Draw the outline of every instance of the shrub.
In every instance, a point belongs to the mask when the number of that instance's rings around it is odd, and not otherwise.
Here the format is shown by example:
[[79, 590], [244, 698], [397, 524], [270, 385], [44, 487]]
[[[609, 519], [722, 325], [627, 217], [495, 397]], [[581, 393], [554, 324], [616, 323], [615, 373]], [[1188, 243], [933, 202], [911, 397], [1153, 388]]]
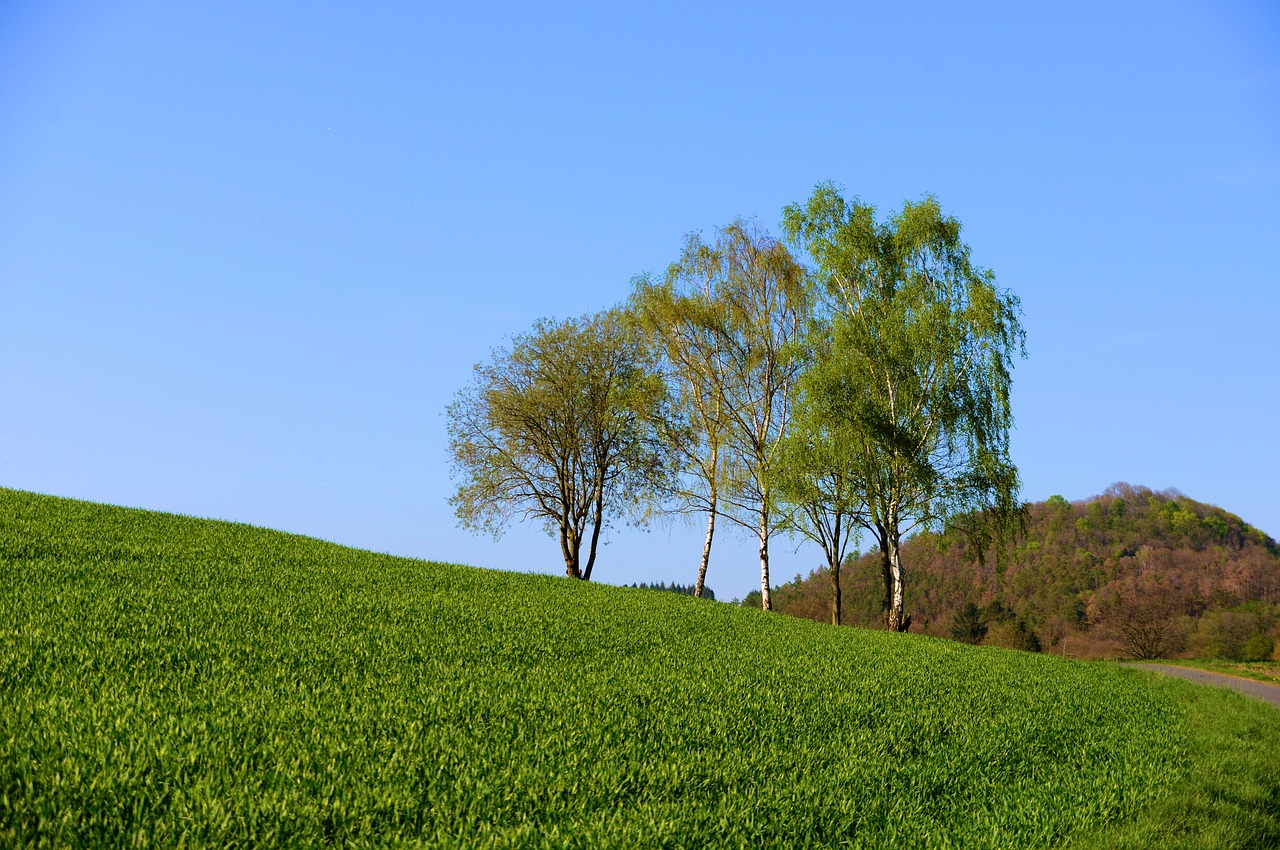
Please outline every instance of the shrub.
[[1042, 648], [1041, 642], [1037, 634], [1021, 619], [1009, 621], [1004, 621], [991, 626], [983, 643], [989, 645], [1031, 652], [1040, 652]]
[[1258, 614], [1237, 610], [1213, 610], [1202, 617], [1190, 642], [1190, 648], [1197, 657], [1239, 661], [1245, 659], [1246, 646], [1253, 637], [1259, 635], [1266, 637], [1262, 632], [1263, 624]]
[[1261, 661], [1271, 659], [1275, 648], [1274, 643], [1270, 637], [1263, 633], [1257, 633], [1242, 645], [1241, 660], [1246, 661]]

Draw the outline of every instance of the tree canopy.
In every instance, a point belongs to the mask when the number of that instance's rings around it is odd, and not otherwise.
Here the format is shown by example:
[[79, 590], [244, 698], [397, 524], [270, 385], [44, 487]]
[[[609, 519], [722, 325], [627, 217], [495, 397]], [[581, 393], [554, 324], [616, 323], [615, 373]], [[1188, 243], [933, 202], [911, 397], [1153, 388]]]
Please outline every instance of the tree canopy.
[[792, 423], [784, 440], [780, 460], [773, 473], [776, 490], [781, 500], [789, 505], [788, 527], [815, 542], [823, 550], [830, 579], [829, 611], [831, 624], [840, 625], [842, 620], [841, 568], [851, 542], [856, 540], [859, 527], [864, 521], [864, 488], [859, 478], [859, 443], [848, 422], [826, 416], [819, 406], [806, 404], [801, 400], [797, 404]]
[[[901, 548], [904, 536], [921, 529], [963, 531], [979, 553], [1017, 524], [1022, 514], [1017, 471], [1009, 455], [1011, 370], [1025, 346], [1018, 299], [998, 286], [992, 272], [973, 263], [959, 223], [930, 196], [880, 220], [874, 208], [823, 183], [805, 203], [784, 209], [784, 242], [756, 222], [734, 221], [707, 241], [693, 233], [663, 277], [638, 276], [626, 308], [570, 323], [544, 322], [477, 368], [476, 381], [449, 406], [451, 449], [460, 486], [453, 503], [463, 524], [498, 532], [515, 515], [540, 519], [558, 534], [569, 575], [591, 576], [600, 529], [610, 520], [647, 512], [706, 513], [708, 525], [694, 593], [703, 589], [718, 517], [754, 534], [759, 544], [762, 607], [770, 609], [769, 540], [779, 530], [806, 535], [822, 546], [832, 578], [830, 619], [841, 622], [840, 570], [849, 544], [864, 529], [879, 545], [883, 569], [885, 624], [896, 631], [909, 629]], [[590, 535], [585, 570], [578, 551]]]
[[878, 222], [872, 205], [845, 200], [833, 184], [820, 185], [805, 205], [790, 205], [784, 212], [784, 231], [812, 255], [814, 286], [823, 303], [813, 333], [819, 336], [816, 361], [804, 376], [801, 402], [810, 418], [837, 426], [854, 448], [845, 455], [851, 477], [859, 483], [863, 504], [860, 520], [879, 545], [883, 559], [886, 626], [904, 632], [911, 622], [904, 608], [905, 575], [900, 555], [902, 537], [913, 530], [960, 523], [979, 544], [1007, 529], [1020, 513], [1018, 473], [1009, 455], [1008, 436], [1013, 420], [1009, 397], [1013, 359], [1025, 351], [1018, 298], [997, 286], [993, 273], [971, 263], [969, 246], [960, 240], [960, 222], [943, 214], [935, 198], [905, 203], [901, 211]]
[[[656, 435], [656, 424], [666, 416], [667, 390], [650, 352], [637, 331], [617, 310], [575, 320], [538, 322], [530, 333], [514, 337], [509, 348], [496, 349], [489, 361], [475, 366], [473, 382], [457, 394], [447, 411], [453, 473], [460, 486], [450, 501], [463, 525], [500, 535], [513, 516], [538, 520], [558, 539], [569, 577], [591, 579], [601, 531], [611, 520], [627, 516], [640, 519], [665, 474], [664, 448]], [[584, 542], [589, 546], [585, 566], [580, 557]]]
[[696, 234], [689, 237], [679, 260], [671, 265], [661, 288], [642, 281], [635, 300], [651, 327], [683, 354], [679, 371], [702, 447], [686, 468], [705, 482], [710, 519], [704, 565], [716, 516], [723, 516], [755, 535], [759, 544], [762, 606], [769, 609], [769, 539], [781, 524], [772, 479], [790, 417], [796, 387], [803, 365], [798, 346], [809, 314], [804, 269], [787, 247], [756, 223], [736, 221], [718, 231], [714, 242], [709, 244]]
[[728, 323], [726, 305], [715, 288], [715, 278], [692, 264], [674, 264], [662, 281], [645, 274], [634, 279], [629, 307], [639, 326], [653, 341], [673, 396], [672, 417], [660, 427], [675, 464], [666, 498], [666, 510], [673, 514], [706, 513], [707, 527], [694, 593], [703, 596], [728, 461], [729, 400], [723, 392], [726, 368], [723, 330]]

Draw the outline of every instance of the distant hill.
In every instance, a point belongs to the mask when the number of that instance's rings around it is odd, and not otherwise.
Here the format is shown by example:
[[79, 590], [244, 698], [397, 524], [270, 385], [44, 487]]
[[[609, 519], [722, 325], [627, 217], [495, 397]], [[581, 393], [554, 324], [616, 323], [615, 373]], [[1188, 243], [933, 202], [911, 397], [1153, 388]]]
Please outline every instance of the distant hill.
[[[1188, 656], [1233, 658], [1270, 657], [1280, 636], [1280, 549], [1275, 540], [1224, 509], [1196, 501], [1175, 490], [1158, 491], [1121, 483], [1088, 500], [1069, 502], [1060, 496], [1030, 505], [1026, 533], [980, 562], [975, 553], [954, 535], [920, 534], [911, 539], [902, 550], [907, 572], [907, 606], [919, 632], [962, 640], [1088, 656]], [[846, 623], [878, 627], [882, 590], [879, 555], [874, 552], [850, 559], [841, 575]], [[776, 588], [773, 604], [786, 614], [827, 621], [828, 574], [823, 569]]]

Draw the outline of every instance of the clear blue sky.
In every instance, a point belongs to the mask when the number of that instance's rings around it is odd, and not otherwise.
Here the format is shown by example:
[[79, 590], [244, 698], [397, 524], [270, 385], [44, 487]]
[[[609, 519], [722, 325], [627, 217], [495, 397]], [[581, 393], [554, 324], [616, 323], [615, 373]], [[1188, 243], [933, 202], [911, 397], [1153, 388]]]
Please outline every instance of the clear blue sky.
[[[498, 544], [455, 527], [442, 411], [477, 361], [539, 317], [590, 313], [623, 300], [633, 275], [672, 262], [686, 233], [754, 215], [775, 228], [782, 208], [830, 179], [886, 211], [929, 192], [962, 221], [976, 259], [1023, 299], [1030, 356], [1014, 372], [1015, 451], [1028, 499], [1089, 497], [1117, 481], [1180, 489], [1280, 536], [1277, 369], [1280, 359], [1280, 8], [1269, 2], [679, 4], [610, 4], [26, 2], [0, 4], [0, 485], [79, 498], [250, 522], [392, 553], [518, 570], [563, 571], [555, 542], [534, 528], [515, 527]], [[595, 573], [605, 582], [694, 580], [700, 529], [614, 530]], [[722, 537], [708, 580], [722, 598], [742, 595], [759, 583], [752, 544]], [[777, 542], [773, 575], [780, 581], [818, 565], [816, 550]]]

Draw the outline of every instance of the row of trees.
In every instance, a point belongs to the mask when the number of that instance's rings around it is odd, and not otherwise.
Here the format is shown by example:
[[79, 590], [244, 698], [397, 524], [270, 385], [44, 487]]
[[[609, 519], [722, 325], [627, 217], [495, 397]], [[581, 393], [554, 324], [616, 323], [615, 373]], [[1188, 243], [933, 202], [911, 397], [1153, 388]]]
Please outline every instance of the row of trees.
[[695, 585], [686, 585], [675, 583], [668, 584], [664, 582], [660, 583], [635, 583], [626, 586], [633, 588], [675, 593], [680, 595], [695, 596], [715, 600], [715, 593], [708, 585], [700, 588]]
[[865, 530], [879, 547], [884, 591], [882, 607], [889, 630], [908, 629], [901, 542], [912, 530], [954, 528], [980, 553], [1020, 517], [1017, 472], [1008, 453], [1010, 368], [1025, 345], [1017, 297], [997, 286], [992, 273], [973, 264], [958, 223], [931, 196], [879, 221], [873, 208], [824, 183], [805, 203], [784, 209], [782, 240], [754, 223], [733, 222], [708, 242], [693, 234], [664, 276], [640, 275], [625, 306], [577, 320], [541, 322], [494, 353], [448, 408], [450, 447], [458, 489], [451, 501], [463, 525], [497, 534], [516, 516], [541, 521], [558, 537], [569, 576], [590, 579], [601, 529], [617, 519], [644, 522], [658, 514], [704, 514], [707, 529], [694, 590], [702, 595], [718, 519], [740, 525], [759, 540], [762, 608], [771, 609], [768, 544], [777, 532], [807, 535], [823, 549], [831, 572], [831, 621], [841, 622], [840, 568], [852, 539]]

